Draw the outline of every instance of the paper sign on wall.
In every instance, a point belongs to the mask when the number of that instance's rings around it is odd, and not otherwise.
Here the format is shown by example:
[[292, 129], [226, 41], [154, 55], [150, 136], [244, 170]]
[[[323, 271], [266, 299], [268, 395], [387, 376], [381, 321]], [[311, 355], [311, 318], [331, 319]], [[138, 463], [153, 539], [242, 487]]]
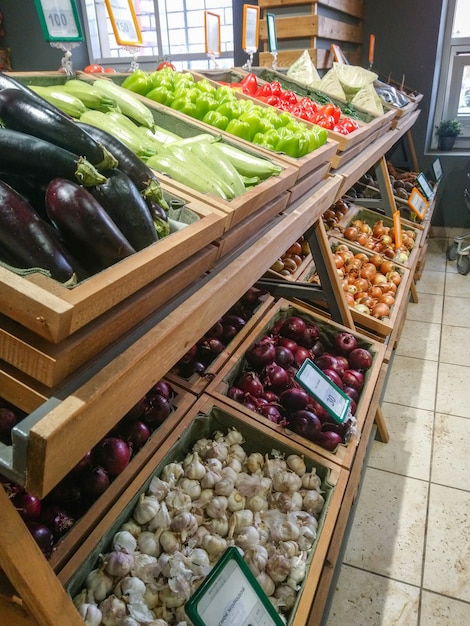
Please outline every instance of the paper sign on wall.
[[126, 46], [142, 46], [142, 37], [140, 29], [132, 0], [105, 0], [106, 5], [116, 41], [119, 45]]
[[214, 13], [209, 11], [205, 11], [204, 14], [205, 38], [205, 51], [207, 55], [220, 56], [221, 50], [220, 21], [220, 15]]
[[245, 4], [243, 7], [243, 25], [242, 48], [245, 51], [249, 53], [253, 53], [257, 51], [258, 47], [259, 31], [259, 12], [260, 10], [258, 6]]

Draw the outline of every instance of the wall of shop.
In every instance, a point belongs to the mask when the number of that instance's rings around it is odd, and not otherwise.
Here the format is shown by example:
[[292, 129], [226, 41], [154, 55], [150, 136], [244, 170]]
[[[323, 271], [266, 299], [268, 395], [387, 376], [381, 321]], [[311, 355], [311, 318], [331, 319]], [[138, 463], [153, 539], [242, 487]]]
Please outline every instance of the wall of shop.
[[[442, 4], [444, 0], [396, 0], [392, 2], [365, 0], [364, 42], [368, 42], [370, 32], [376, 35], [374, 70], [382, 76], [391, 75], [393, 79], [401, 81], [404, 74], [406, 84], [425, 95], [421, 103], [421, 115], [413, 128], [412, 135], [420, 168], [426, 172], [437, 155], [425, 151], [426, 137], [435, 64], [438, 52], [437, 46]], [[14, 71], [43, 71], [59, 68], [63, 53], [44, 42], [34, 3], [26, 3], [15, 0], [0, 0], [0, 10], [3, 14], [6, 33], [3, 46], [11, 48], [11, 58]], [[444, 179], [441, 185], [439, 200], [433, 223], [437, 226], [469, 228], [470, 216], [463, 199], [463, 190], [470, 185], [466, 176], [470, 169], [470, 155], [444, 155], [440, 155], [444, 171]], [[73, 50], [73, 67], [80, 70], [89, 63], [86, 46], [82, 44]], [[242, 6], [242, 0], [235, 0], [234, 19], [238, 24]], [[392, 155], [395, 160], [402, 161], [402, 155], [399, 150]], [[236, 35], [235, 42], [240, 40], [240, 25], [235, 27]], [[364, 44], [364, 53], [367, 57], [368, 46]], [[363, 63], [367, 67], [367, 58]]]
[[[368, 41], [370, 32], [376, 35], [374, 69], [379, 75], [387, 77], [390, 73], [394, 80], [401, 81], [404, 74], [405, 84], [425, 95], [420, 104], [421, 113], [412, 130], [412, 135], [421, 171], [428, 171], [437, 154], [426, 151], [426, 139], [435, 66], [438, 58], [438, 37], [442, 8], [444, 0], [396, 0], [392, 3], [374, 0], [365, 0], [364, 38]], [[467, 175], [470, 170], [470, 154], [448, 155], [440, 153], [439, 157], [443, 166], [444, 176], [439, 192], [439, 199], [433, 219], [433, 224], [437, 226], [470, 228], [470, 213], [466, 207], [463, 196], [464, 189], [470, 185]], [[399, 161], [404, 154], [397, 150], [393, 156]]]

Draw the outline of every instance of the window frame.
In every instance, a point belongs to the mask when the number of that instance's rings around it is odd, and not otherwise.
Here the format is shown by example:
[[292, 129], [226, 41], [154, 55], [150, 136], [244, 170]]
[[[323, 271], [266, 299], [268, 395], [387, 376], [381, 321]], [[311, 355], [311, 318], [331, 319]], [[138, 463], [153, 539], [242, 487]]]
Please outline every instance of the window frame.
[[[164, 38], [161, 31], [161, 12], [158, 6], [158, 0], [153, 0], [155, 13], [154, 13], [156, 41], [154, 46], [163, 52], [157, 55], [145, 55], [137, 48], [125, 50], [121, 56], [111, 56], [109, 45], [105, 50], [101, 40], [109, 41], [109, 37], [103, 37], [103, 34], [107, 35], [106, 28], [108, 17], [106, 6], [104, 0], [93, 0], [97, 18], [95, 28], [90, 28], [86, 4], [90, 4], [90, 0], [80, 0], [88, 49], [89, 63], [98, 64], [104, 67], [114, 67], [122, 71], [128, 71], [133, 58], [137, 61], [139, 67], [146, 70], [153, 70], [158, 62], [170, 58], [178, 69], [207, 69], [213, 66], [212, 62], [204, 52], [175, 54], [170, 55], [164, 52]], [[222, 50], [220, 55], [217, 59], [217, 63], [225, 64], [229, 67], [233, 66], [235, 51], [234, 43], [232, 40], [232, 50]], [[95, 55], [96, 46], [93, 42], [98, 36], [101, 55]], [[217, 7], [213, 6], [213, 0], [207, 10], [217, 11]], [[220, 9], [227, 10], [228, 6], [224, 5]], [[233, 16], [233, 1], [232, 3], [232, 18]]]
[[459, 119], [462, 123], [463, 133], [456, 140], [453, 152], [469, 151], [470, 147], [470, 114], [466, 115], [458, 114], [458, 105], [464, 65], [470, 65], [470, 37], [451, 37], [456, 6], [456, 0], [444, 0], [442, 6], [440, 36], [436, 58], [441, 60], [437, 64], [434, 78], [435, 107], [430, 119], [428, 144], [433, 151], [438, 149], [438, 139], [434, 129], [442, 119]]

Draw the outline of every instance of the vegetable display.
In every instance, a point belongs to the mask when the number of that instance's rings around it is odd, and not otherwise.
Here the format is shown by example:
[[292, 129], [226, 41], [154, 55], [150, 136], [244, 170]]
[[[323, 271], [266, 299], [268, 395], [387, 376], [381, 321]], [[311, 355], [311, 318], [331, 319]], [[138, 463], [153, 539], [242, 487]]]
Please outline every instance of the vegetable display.
[[[56, 486], [44, 499], [40, 500], [13, 482], [0, 478], [7, 493], [11, 499], [20, 516], [24, 520], [46, 557], [50, 557], [56, 545], [128, 465], [131, 460], [145, 444], [155, 431], [174, 411], [177, 392], [167, 381], [161, 379], [148, 392], [94, 448], [85, 454], [79, 462]], [[0, 399], [0, 441], [11, 446], [10, 430], [26, 416], [21, 411]]]
[[79, 613], [92, 625], [121, 623], [171, 626], [188, 622], [184, 607], [196, 588], [204, 579], [229, 545], [238, 546], [248, 566], [280, 614], [287, 617], [291, 612], [308, 569], [308, 559], [320, 530], [319, 521], [326, 506], [323, 482], [313, 466], [308, 470], [308, 460], [297, 454], [281, 454], [277, 452], [249, 451], [239, 430], [232, 428], [227, 431], [214, 433], [211, 438], [198, 439], [184, 457], [168, 463], [154, 475], [134, 506], [131, 517], [124, 521], [112, 537], [110, 546], [86, 577], [83, 588], [73, 598]]
[[123, 81], [122, 85], [125, 89], [144, 95], [148, 98], [231, 134], [276, 152], [284, 153], [293, 158], [299, 158], [312, 152], [326, 143], [328, 136], [324, 128], [316, 125], [310, 127], [286, 111], [279, 111], [274, 107], [262, 107], [247, 99], [238, 99], [231, 87], [222, 85], [216, 88], [208, 79], [195, 80], [191, 73], [187, 72], [180, 73], [166, 67], [150, 74], [140, 70], [135, 71]]
[[[226, 386], [225, 394], [233, 400], [270, 421], [283, 426], [330, 451], [334, 451], [338, 445], [348, 442], [354, 428], [352, 415], [342, 425], [338, 424], [318, 402], [303, 389], [295, 379], [295, 375], [305, 360], [310, 359], [339, 387], [351, 398], [351, 412], [354, 416], [365, 380], [365, 375], [373, 361], [371, 352], [357, 341], [356, 337], [350, 332], [350, 342], [339, 341], [338, 336], [344, 336], [333, 329], [322, 328], [314, 321], [299, 314], [293, 308], [292, 313], [273, 322], [267, 330], [253, 342], [245, 352], [240, 366], [231, 371], [224, 379]], [[356, 362], [357, 348], [366, 358]]]
[[[159, 237], [169, 234], [166, 203], [156, 174], [118, 140], [106, 133], [93, 130], [78, 124], [68, 115], [29, 88], [12, 79], [1, 79], [0, 87], [0, 151], [0, 260], [16, 270], [46, 271], [53, 278], [69, 286], [97, 272], [158, 241]], [[85, 87], [88, 95], [98, 102], [96, 95]], [[136, 101], [136, 118], [140, 113], [140, 103]], [[128, 93], [126, 102], [129, 107], [132, 95]], [[102, 102], [111, 102], [106, 95]]]

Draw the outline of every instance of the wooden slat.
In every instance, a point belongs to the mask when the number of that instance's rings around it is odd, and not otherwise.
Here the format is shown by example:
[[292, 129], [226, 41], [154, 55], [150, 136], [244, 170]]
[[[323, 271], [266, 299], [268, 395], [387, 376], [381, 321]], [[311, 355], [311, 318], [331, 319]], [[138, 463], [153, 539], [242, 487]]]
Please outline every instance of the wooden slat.
[[[326, 39], [330, 39], [334, 41], [346, 41], [361, 44], [363, 40], [363, 30], [362, 25], [355, 25], [325, 17], [318, 16], [317, 33], [318, 36]], [[276, 22], [276, 32], [277, 30], [277, 20]]]
[[[317, 4], [327, 6], [352, 16], [362, 19], [364, 18], [364, 4], [363, 0], [316, 0]], [[297, 4], [301, 4], [298, 1]]]
[[316, 4], [318, 0], [259, 0], [258, 5], [261, 9], [268, 10], [283, 7], [289, 6], [308, 5], [312, 5]]
[[[277, 64], [278, 68], [288, 68], [299, 58], [303, 51], [299, 49], [291, 49], [289, 50], [279, 50], [277, 56]], [[273, 56], [269, 51], [259, 52], [259, 62], [261, 67], [272, 67], [273, 60]], [[313, 62], [316, 67], [319, 67], [316, 62], [317, 54], [319, 54], [323, 51], [310, 48], [308, 51]], [[267, 51], [267, 42], [265, 47]]]
[[[318, 35], [319, 23], [319, 18], [315, 15], [306, 14], [306, 15], [276, 18], [276, 34], [278, 40], [311, 37]], [[259, 37], [262, 41], [267, 40], [268, 35], [267, 30], [266, 20], [262, 19], [259, 25]]]

